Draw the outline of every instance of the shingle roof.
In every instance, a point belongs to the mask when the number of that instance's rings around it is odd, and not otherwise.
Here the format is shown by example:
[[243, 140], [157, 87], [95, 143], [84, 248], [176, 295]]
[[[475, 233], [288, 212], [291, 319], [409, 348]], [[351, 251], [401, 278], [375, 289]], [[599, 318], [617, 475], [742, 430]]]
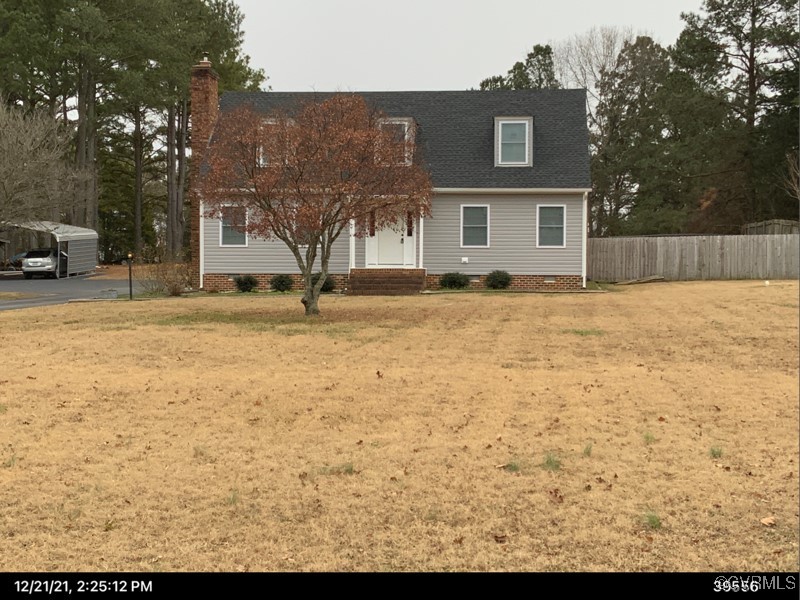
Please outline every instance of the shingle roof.
[[[416, 142], [429, 169], [435, 188], [590, 188], [588, 140], [585, 106], [586, 98], [584, 89], [572, 90], [458, 91], [382, 92], [364, 92], [359, 94], [390, 117], [413, 117], [417, 125]], [[494, 167], [494, 119], [498, 116], [533, 116], [533, 168]], [[329, 94], [308, 92], [227, 92], [220, 98], [220, 110], [225, 111], [249, 103], [255, 110], [266, 113], [278, 107], [287, 107]]]

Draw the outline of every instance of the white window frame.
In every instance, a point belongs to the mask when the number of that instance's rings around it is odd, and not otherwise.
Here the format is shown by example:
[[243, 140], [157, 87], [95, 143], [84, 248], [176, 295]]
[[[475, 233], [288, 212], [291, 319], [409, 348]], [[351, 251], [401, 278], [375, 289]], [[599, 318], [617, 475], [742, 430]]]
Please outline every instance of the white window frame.
[[[460, 248], [490, 248], [490, 225], [491, 215], [490, 217], [491, 210], [489, 204], [462, 204], [460, 207]], [[486, 245], [464, 245], [464, 208], [487, 208], [486, 231], [487, 235], [486, 238], [487, 242]]]
[[223, 225], [224, 219], [222, 211], [227, 208], [242, 208], [245, 212], [245, 228], [249, 225], [249, 211], [244, 207], [233, 204], [220, 206], [219, 225], [219, 246], [228, 248], [235, 247], [249, 247], [249, 234], [245, 229], [244, 234], [245, 244], [227, 244], [223, 243]]
[[[532, 133], [533, 117], [495, 117], [495, 166], [500, 167], [532, 167]], [[504, 124], [519, 124], [524, 123], [526, 128], [525, 137], [525, 161], [519, 162], [514, 162], [502, 161], [502, 129]]]
[[413, 162], [414, 140], [415, 142], [414, 126], [413, 119], [408, 117], [390, 117], [379, 120], [379, 127], [382, 128], [384, 124], [403, 125], [405, 132], [405, 161], [396, 164], [406, 166], [410, 166]]
[[[259, 144], [258, 148], [256, 150], [256, 166], [262, 169], [267, 167], [270, 163], [268, 156], [265, 154], [263, 145]], [[277, 125], [278, 123], [277, 119], [271, 118], [266, 118], [261, 120], [261, 126]]]
[[[567, 208], [566, 204], [537, 204], [536, 215], [536, 248], [553, 249], [566, 248], [567, 226], [566, 227], [567, 217]], [[562, 208], [563, 221], [562, 222], [562, 245], [540, 245], [540, 229], [541, 225], [540, 216], [540, 210], [542, 207], [549, 208]]]

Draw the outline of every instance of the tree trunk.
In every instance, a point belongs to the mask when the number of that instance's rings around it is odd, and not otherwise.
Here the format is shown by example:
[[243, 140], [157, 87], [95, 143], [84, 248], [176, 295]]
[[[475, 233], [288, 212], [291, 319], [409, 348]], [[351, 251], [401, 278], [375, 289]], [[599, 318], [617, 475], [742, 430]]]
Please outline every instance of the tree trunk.
[[133, 109], [134, 130], [133, 135], [134, 157], [135, 177], [134, 188], [134, 252], [136, 257], [140, 258], [142, 253], [143, 245], [142, 225], [143, 219], [143, 192], [142, 188], [143, 170], [143, 159], [142, 120], [141, 107], [138, 106]]
[[167, 199], [166, 248], [169, 258], [173, 259], [177, 257], [179, 245], [176, 239], [177, 196], [176, 149], [176, 109], [172, 103], [167, 110], [167, 135], [166, 154], [167, 182]]
[[86, 118], [87, 122], [86, 163], [87, 172], [86, 191], [86, 202], [84, 222], [87, 227], [96, 231], [99, 219], [99, 208], [98, 175], [96, 161], [97, 137], [96, 102], [96, 84], [93, 74], [90, 70], [87, 75]]
[[305, 316], [316, 316], [320, 314], [318, 303], [323, 281], [322, 276], [316, 285], [312, 285], [312, 270], [310, 265], [304, 275], [304, 294], [301, 302], [305, 308]]
[[746, 146], [744, 154], [744, 167], [746, 180], [745, 191], [747, 201], [748, 221], [755, 221], [761, 218], [756, 196], [753, 163], [756, 142], [755, 123], [756, 123], [758, 82], [758, 60], [756, 56], [757, 33], [759, 10], [755, 1], [751, 7], [749, 37], [749, 45], [747, 59], [747, 74], [748, 84], [746, 114]]
[[179, 256], [183, 256], [183, 245], [185, 237], [185, 218], [184, 214], [185, 202], [185, 195], [187, 172], [187, 159], [186, 155], [187, 143], [188, 121], [189, 112], [188, 109], [188, 101], [184, 97], [179, 108], [178, 121], [178, 130], [177, 134], [178, 144], [177, 164], [178, 178], [176, 189], [176, 240], [177, 246], [176, 250]]
[[85, 214], [84, 210], [86, 198], [86, 188], [85, 184], [86, 166], [87, 119], [86, 102], [86, 94], [88, 73], [85, 65], [80, 65], [79, 70], [79, 81], [77, 93], [77, 106], [78, 116], [76, 134], [76, 145], [75, 166], [81, 178], [75, 188], [75, 197], [70, 213], [70, 223], [79, 227], [84, 224], [81, 214]]

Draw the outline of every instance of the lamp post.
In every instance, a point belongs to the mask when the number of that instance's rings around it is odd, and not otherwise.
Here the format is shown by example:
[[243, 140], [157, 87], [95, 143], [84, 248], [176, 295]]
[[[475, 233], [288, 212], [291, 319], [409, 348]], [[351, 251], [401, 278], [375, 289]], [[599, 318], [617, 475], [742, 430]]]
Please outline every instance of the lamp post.
[[133, 256], [132, 252], [128, 252], [127, 259], [129, 270], [129, 300], [133, 300], [132, 279], [132, 262]]

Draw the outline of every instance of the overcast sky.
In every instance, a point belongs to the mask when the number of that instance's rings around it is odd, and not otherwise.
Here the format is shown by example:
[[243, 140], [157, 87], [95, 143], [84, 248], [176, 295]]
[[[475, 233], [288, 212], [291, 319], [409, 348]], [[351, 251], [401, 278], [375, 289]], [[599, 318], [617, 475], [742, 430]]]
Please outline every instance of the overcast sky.
[[244, 14], [245, 52], [251, 56], [252, 66], [264, 68], [274, 91], [463, 90], [478, 86], [482, 78], [504, 73], [537, 43], [557, 42], [597, 25], [632, 26], [634, 30], [647, 32], [664, 45], [673, 43], [682, 29], [681, 11], [699, 12], [702, 0], [237, 0]]

